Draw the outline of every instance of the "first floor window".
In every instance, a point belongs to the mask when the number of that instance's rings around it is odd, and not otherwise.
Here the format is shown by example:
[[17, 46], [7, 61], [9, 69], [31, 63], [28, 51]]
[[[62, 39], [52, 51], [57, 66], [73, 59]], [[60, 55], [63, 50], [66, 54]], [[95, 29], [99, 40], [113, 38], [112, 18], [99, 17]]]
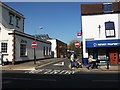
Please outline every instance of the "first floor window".
[[1, 52], [3, 53], [7, 53], [7, 45], [8, 47], [7, 43], [1, 43]]
[[13, 21], [14, 15], [15, 14], [9, 13], [9, 24], [12, 25], [13, 25]]
[[114, 22], [108, 21], [110, 22], [105, 22], [105, 29], [106, 37], [115, 37], [115, 27]]
[[27, 53], [26, 44], [20, 44], [20, 56], [27, 56]]
[[115, 31], [113, 30], [106, 30], [106, 37], [116, 36], [115, 35]]
[[16, 27], [20, 28], [19, 27], [20, 17], [16, 17]]

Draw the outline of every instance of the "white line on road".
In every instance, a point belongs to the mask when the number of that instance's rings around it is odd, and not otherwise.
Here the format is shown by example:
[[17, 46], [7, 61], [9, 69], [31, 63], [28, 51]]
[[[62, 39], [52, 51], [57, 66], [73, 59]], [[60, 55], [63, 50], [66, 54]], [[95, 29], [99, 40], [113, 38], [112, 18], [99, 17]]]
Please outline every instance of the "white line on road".
[[33, 80], [46, 81], [56, 81], [56, 79], [40, 79], [36, 78], [38, 79], [28, 78], [18, 78], [8, 77], [4, 77], [2, 78], [6, 79], [19, 80]]
[[36, 70], [26, 71], [25, 73], [38, 74], [74, 74], [76, 72], [73, 70], [61, 70], [49, 69], [40, 69]]
[[60, 63], [52, 64], [55, 66], [64, 66], [64, 62], [58, 62]]

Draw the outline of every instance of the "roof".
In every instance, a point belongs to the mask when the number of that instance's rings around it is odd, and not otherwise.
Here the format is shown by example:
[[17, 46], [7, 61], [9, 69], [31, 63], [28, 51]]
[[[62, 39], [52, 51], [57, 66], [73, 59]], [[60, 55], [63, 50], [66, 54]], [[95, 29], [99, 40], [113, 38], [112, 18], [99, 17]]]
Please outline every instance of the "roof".
[[0, 2], [0, 6], [1, 6], [7, 9], [21, 17], [24, 18], [24, 15], [19, 12], [18, 11], [14, 9], [2, 2]]
[[[111, 5], [112, 3], [112, 12], [106, 12], [108, 13], [104, 12], [103, 7], [104, 4], [108, 4], [107, 3], [103, 3], [91, 4], [81, 4], [81, 14], [84, 15], [90, 15], [103, 14], [109, 14], [116, 13], [120, 13], [120, 2], [112, 2]], [[110, 3], [109, 3], [109, 4], [110, 4]]]

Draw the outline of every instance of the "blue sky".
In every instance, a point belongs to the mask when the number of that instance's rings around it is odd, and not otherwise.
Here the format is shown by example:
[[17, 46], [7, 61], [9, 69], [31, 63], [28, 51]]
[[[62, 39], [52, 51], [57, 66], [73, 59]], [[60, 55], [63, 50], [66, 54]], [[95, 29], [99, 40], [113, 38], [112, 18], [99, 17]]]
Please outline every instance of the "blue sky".
[[[35, 34], [35, 30], [37, 34], [48, 34], [51, 38], [55, 38], [60, 40], [68, 44], [72, 40], [77, 39], [77, 32], [81, 31], [81, 23], [80, 6], [80, 2], [47, 2], [6, 2], [7, 5], [13, 8], [24, 15], [25, 19], [25, 25], [24, 29], [25, 33], [34, 34]], [[44, 28], [42, 29], [38, 28], [40, 27]], [[81, 40], [80, 37], [78, 40], [82, 41]], [[83, 1], [82, 3], [84, 3]]]

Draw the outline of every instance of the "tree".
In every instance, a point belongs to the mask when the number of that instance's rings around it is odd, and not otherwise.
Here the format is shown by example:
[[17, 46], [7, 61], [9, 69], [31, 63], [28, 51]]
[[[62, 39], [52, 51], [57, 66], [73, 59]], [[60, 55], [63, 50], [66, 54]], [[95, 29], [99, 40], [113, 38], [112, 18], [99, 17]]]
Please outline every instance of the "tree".
[[[75, 39], [76, 40], [71, 40], [68, 46], [68, 50], [70, 50], [74, 51], [74, 52], [77, 56], [81, 56], [82, 51], [81, 44], [82, 46], [82, 41], [81, 43], [80, 41]], [[80, 45], [77, 49], [75, 46], [75, 42], [78, 41], [79, 41], [80, 43]]]

